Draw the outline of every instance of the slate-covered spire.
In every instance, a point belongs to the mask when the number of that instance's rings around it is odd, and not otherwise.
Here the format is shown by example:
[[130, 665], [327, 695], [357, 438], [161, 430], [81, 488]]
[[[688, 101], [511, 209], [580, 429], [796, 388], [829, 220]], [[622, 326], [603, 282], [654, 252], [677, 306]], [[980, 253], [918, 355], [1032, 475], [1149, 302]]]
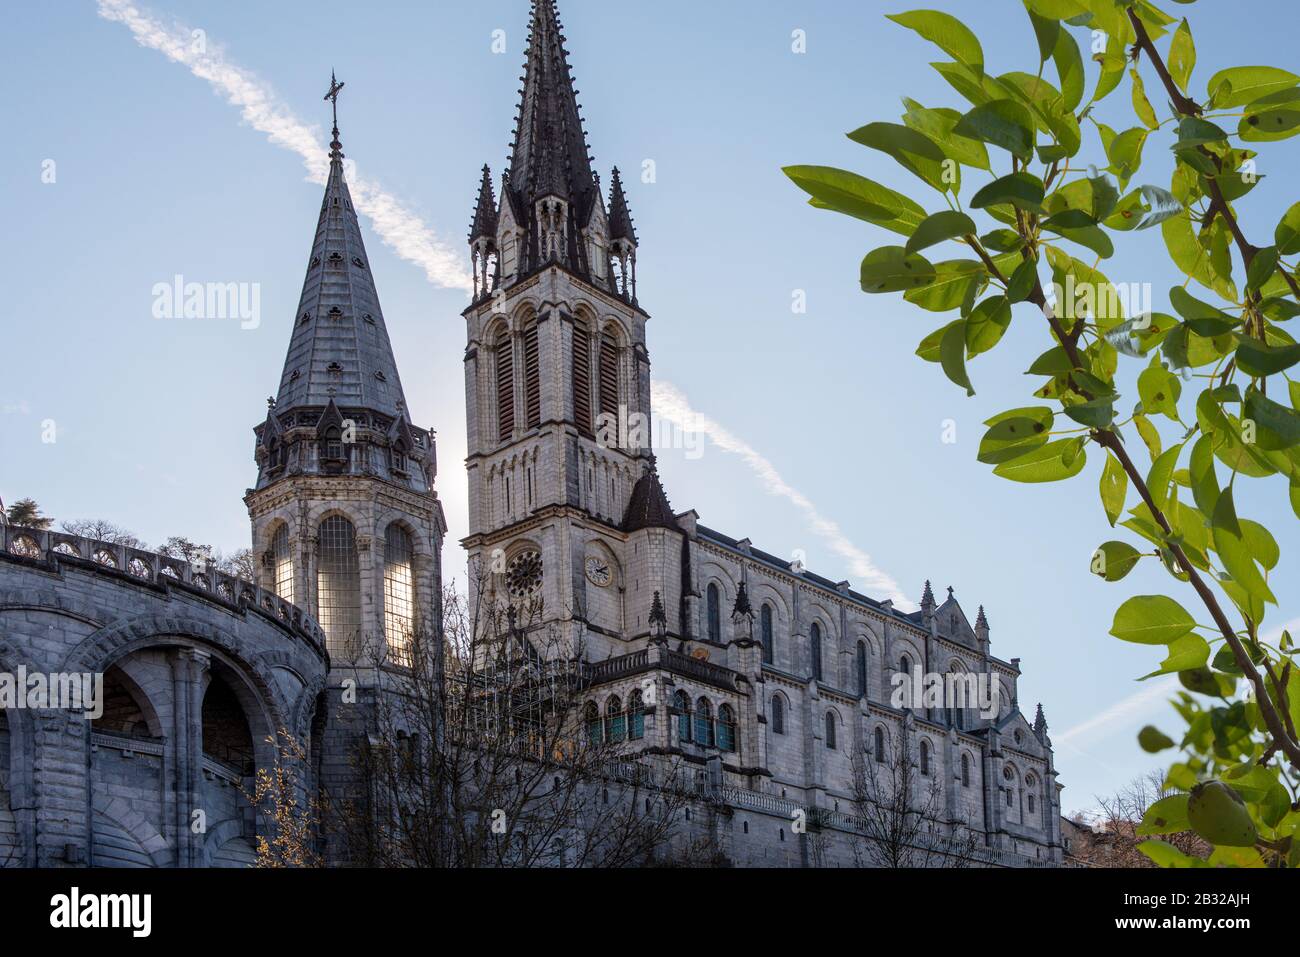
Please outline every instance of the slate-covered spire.
[[611, 240], [624, 239], [636, 246], [637, 242], [634, 225], [623, 188], [619, 171], [616, 166], [612, 172], [611, 189], [609, 209], [609, 236]]
[[550, 194], [568, 201], [582, 223], [589, 214], [595, 194], [592, 165], [554, 0], [534, 0], [519, 112], [517, 119], [509, 174], [512, 187], [529, 203]]
[[924, 587], [923, 595], [920, 604], [924, 619], [928, 621], [933, 617], [936, 605], [935, 599], [930, 581], [926, 580]]
[[650, 466], [637, 482], [632, 491], [622, 526], [623, 531], [630, 532], [653, 527], [661, 527], [680, 531], [680, 527], [668, 501], [657, 471], [657, 467], [652, 457]]
[[343, 152], [335, 116], [328, 177], [275, 407], [278, 414], [297, 407], [325, 407], [332, 401], [340, 407], [370, 409], [395, 417], [407, 407], [358, 222], [344, 173]]
[[482, 178], [476, 202], [476, 206], [469, 237], [471, 243], [484, 238], [495, 241], [498, 219], [497, 205], [489, 166], [485, 164], [482, 170]]

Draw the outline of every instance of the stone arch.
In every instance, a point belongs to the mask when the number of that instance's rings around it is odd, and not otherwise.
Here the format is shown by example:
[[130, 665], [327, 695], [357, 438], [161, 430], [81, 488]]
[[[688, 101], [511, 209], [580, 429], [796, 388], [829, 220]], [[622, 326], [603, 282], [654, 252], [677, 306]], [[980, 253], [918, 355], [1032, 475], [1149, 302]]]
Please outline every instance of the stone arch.
[[96, 793], [92, 796], [92, 834], [90, 867], [131, 868], [163, 867], [170, 863], [167, 841], [152, 823], [122, 798]]
[[251, 867], [256, 863], [256, 849], [246, 836], [242, 819], [236, 817], [226, 819], [209, 828], [203, 850], [206, 866], [218, 868]]
[[[165, 738], [163, 717], [159, 713], [155, 703], [135, 669], [132, 655], [116, 661], [104, 670], [104, 714], [90, 724], [92, 731], [106, 731], [110, 733], [145, 734], [154, 738]], [[137, 726], [140, 722], [144, 725], [143, 729]], [[120, 699], [125, 695], [129, 702]]]

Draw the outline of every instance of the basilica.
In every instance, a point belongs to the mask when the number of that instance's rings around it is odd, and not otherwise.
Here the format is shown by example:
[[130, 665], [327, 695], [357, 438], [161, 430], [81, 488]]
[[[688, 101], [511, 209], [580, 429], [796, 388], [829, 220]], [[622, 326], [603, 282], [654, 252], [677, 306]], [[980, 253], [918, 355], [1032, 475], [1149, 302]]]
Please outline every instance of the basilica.
[[[700, 783], [698, 808], [683, 824], [736, 866], [824, 866], [860, 864], [862, 769], [895, 767], [905, 753], [941, 831], [971, 834], [967, 859], [983, 866], [1059, 866], [1062, 856], [1057, 772], [1042, 706], [1027, 720], [1018, 697], [1019, 659], [994, 655], [991, 622], [981, 606], [972, 620], [950, 588], [940, 601], [927, 581], [916, 612], [902, 610], [705, 524], [696, 512], [672, 507], [649, 446], [601, 424], [650, 418], [650, 315], [637, 292], [638, 237], [620, 170], [594, 170], [555, 0], [534, 0], [522, 91], [505, 171], [482, 170], [467, 244], [476, 286], [463, 318], [469, 533], [452, 559], [478, 593], [538, 610], [520, 635], [534, 656], [568, 655], [587, 664], [585, 729], [594, 739], [616, 738], [628, 754], [689, 766]], [[445, 521], [437, 492], [436, 423], [417, 424], [408, 408], [347, 180], [336, 115], [328, 175], [279, 387], [255, 433], [256, 482], [246, 495], [259, 580], [253, 584], [120, 545], [7, 526], [0, 555], [0, 669], [104, 673], [107, 709], [92, 723], [60, 713], [0, 713], [0, 860], [23, 864], [246, 865], [261, 825], [238, 787], [281, 727], [304, 742], [318, 788], [348, 776], [346, 690], [375, 685], [376, 653], [359, 636], [383, 635], [382, 659], [401, 667], [410, 635], [435, 631], [441, 614]], [[993, 687], [992, 712], [968, 701], [899, 699], [897, 687], [923, 675], [947, 677], [945, 687]], [[201, 832], [191, 825], [198, 806], [211, 809]]]

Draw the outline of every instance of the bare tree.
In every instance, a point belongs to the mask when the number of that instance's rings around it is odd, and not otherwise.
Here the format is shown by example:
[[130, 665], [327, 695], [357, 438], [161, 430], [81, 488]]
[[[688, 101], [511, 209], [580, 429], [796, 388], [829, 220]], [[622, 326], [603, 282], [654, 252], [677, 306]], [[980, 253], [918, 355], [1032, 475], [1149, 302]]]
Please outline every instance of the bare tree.
[[60, 522], [63, 532], [77, 536], [138, 549], [146, 549], [145, 543], [131, 532], [113, 523], [102, 519], [86, 519]]
[[321, 866], [321, 859], [316, 850], [316, 837], [319, 819], [318, 803], [306, 789], [308, 756], [304, 748], [289, 731], [281, 729], [276, 736], [267, 737], [266, 743], [272, 747], [275, 758], [273, 767], [256, 769], [252, 793], [244, 792], [244, 796], [260, 816], [267, 833], [258, 834], [256, 842], [256, 866], [262, 868], [300, 868]]
[[[630, 738], [644, 720], [644, 712], [591, 716], [587, 711], [588, 672], [580, 648], [564, 648], [553, 630], [539, 624], [540, 605], [499, 605], [483, 575], [474, 590], [474, 604], [450, 587], [444, 592], [443, 636], [411, 634], [389, 656], [364, 737], [354, 761], [357, 792], [331, 797], [330, 826], [341, 829], [351, 864], [391, 867], [622, 867], [695, 860], [697, 850], [674, 838], [685, 807], [697, 797], [687, 785], [695, 780], [674, 764], [639, 757]], [[383, 657], [383, 649], [370, 642], [366, 651]]]
[[228, 555], [216, 551], [213, 561], [218, 571], [236, 578], [252, 583], [256, 583], [256, 563], [251, 548], [242, 548]]
[[852, 762], [856, 832], [851, 841], [857, 865], [887, 868], [966, 867], [978, 857], [980, 834], [964, 820], [948, 818], [938, 777], [932, 773], [921, 774], [905, 732], [900, 744], [880, 755], [855, 748]]

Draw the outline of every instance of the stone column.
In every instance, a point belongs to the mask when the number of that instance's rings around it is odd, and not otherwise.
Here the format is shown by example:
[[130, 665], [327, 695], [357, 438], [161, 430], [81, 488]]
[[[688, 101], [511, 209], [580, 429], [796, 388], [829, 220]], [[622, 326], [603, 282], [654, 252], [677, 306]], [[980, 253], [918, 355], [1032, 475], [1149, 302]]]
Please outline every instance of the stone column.
[[206, 819], [209, 810], [202, 807], [202, 706], [205, 689], [205, 678], [210, 666], [210, 653], [196, 648], [178, 648], [171, 655], [173, 682], [173, 731], [171, 736], [174, 800], [174, 846], [176, 850], [176, 867], [194, 867], [202, 865], [206, 826], [199, 834], [194, 831], [195, 811], [203, 811]]

